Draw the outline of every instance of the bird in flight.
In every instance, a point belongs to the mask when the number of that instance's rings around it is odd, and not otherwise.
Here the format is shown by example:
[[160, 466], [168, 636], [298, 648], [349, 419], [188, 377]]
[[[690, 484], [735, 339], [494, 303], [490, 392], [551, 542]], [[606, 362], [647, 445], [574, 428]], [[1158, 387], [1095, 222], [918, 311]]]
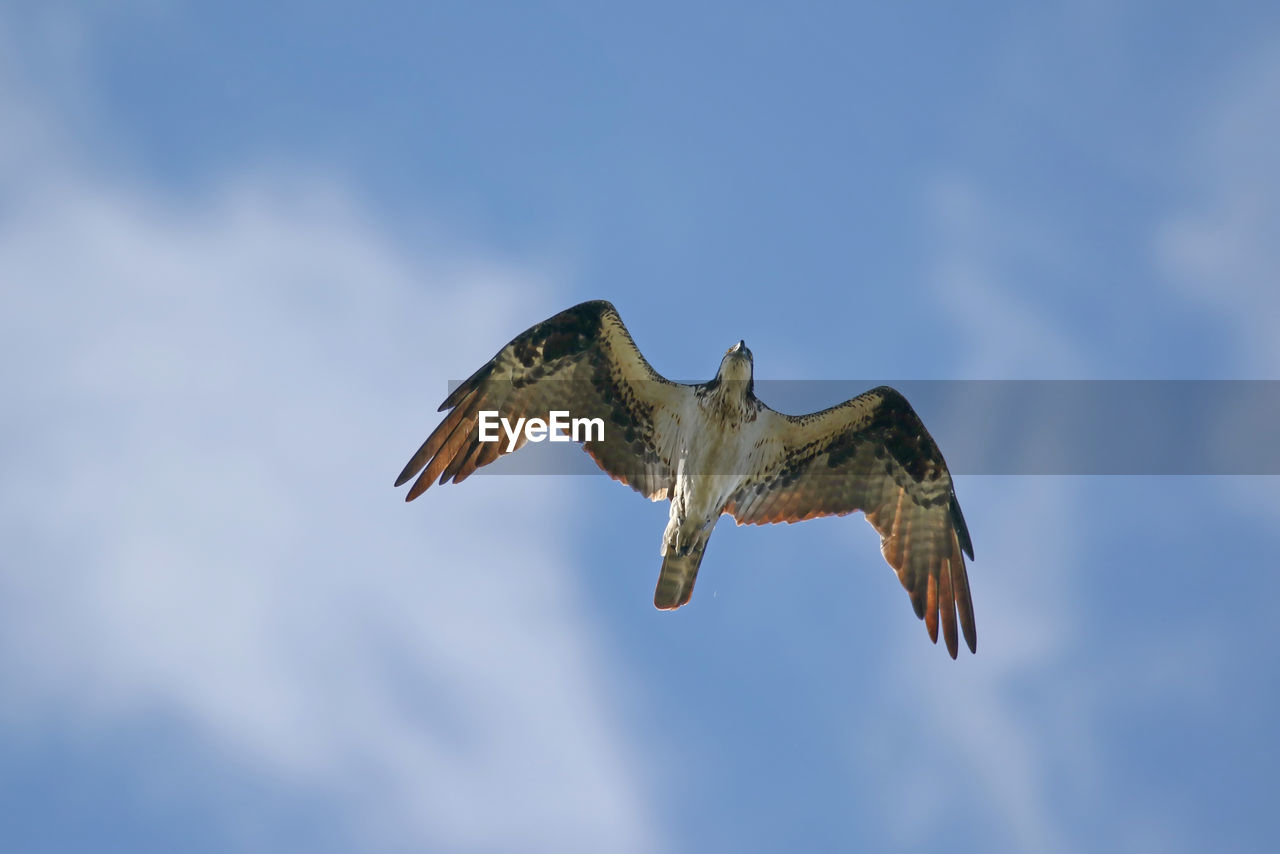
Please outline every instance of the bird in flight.
[[[459, 481], [529, 441], [532, 431], [510, 431], [510, 424], [539, 419], [545, 424], [558, 410], [603, 426], [583, 439], [584, 449], [606, 473], [654, 501], [670, 500], [670, 515], [661, 543], [662, 564], [653, 602], [658, 609], [676, 609], [688, 602], [711, 534], [723, 513], [733, 517], [737, 525], [791, 522], [861, 511], [881, 536], [881, 552], [907, 591], [914, 610], [936, 644], [939, 624], [951, 658], [958, 656], [958, 624], [971, 651], [976, 652], [976, 626], [963, 553], [973, 558], [972, 543], [942, 454], [905, 397], [886, 385], [822, 411], [798, 416], [776, 412], [754, 395], [752, 353], [741, 340], [727, 350], [715, 378], [700, 384], [674, 383], [657, 374], [642, 355], [612, 304], [600, 300], [581, 303], [525, 330], [446, 397], [439, 411], [451, 410], [407, 463], [394, 484], [398, 487], [417, 476], [405, 499], [417, 498], [435, 482]], [[505, 419], [507, 435], [495, 428], [494, 418]]]

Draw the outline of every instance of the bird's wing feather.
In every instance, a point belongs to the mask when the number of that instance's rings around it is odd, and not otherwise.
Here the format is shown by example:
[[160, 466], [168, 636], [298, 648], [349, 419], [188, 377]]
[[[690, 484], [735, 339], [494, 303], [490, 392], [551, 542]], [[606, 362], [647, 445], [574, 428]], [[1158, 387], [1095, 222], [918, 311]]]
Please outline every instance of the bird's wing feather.
[[[590, 301], [572, 307], [524, 331], [448, 395], [439, 410], [451, 410], [414, 455], [396, 480], [397, 487], [418, 475], [405, 500], [413, 500], [435, 482], [459, 481], [508, 452], [505, 434], [496, 442], [479, 442], [478, 423], [480, 411], [495, 411], [514, 424], [517, 417], [547, 419], [551, 410], [567, 410], [572, 418], [602, 418], [605, 438], [584, 442], [584, 448], [604, 471], [652, 499], [666, 497], [673, 483], [675, 466], [661, 438], [677, 434], [672, 425], [692, 388], [663, 379], [644, 359], [614, 307], [606, 301]], [[522, 432], [514, 451], [525, 443]]]
[[958, 649], [957, 616], [970, 650], [976, 651], [976, 629], [963, 552], [973, 558], [973, 549], [946, 464], [938, 448], [905, 398], [893, 388], [880, 387], [827, 410], [802, 416], [788, 416], [764, 407], [778, 451], [764, 469], [744, 482], [726, 507], [740, 525], [791, 522], [861, 510], [881, 536], [883, 554], [908, 592], [917, 617], [924, 618], [931, 638], [936, 642], [940, 617], [949, 654], [954, 658]]

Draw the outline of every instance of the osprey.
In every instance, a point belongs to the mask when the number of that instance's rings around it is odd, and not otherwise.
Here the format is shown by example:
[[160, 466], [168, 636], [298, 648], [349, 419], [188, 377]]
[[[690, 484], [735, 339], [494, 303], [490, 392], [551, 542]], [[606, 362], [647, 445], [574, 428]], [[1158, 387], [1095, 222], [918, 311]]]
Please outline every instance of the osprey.
[[647, 363], [611, 303], [591, 300], [568, 309], [521, 333], [446, 397], [439, 411], [452, 410], [418, 449], [396, 480], [397, 487], [419, 474], [405, 499], [414, 500], [436, 481], [460, 483], [477, 469], [524, 445], [530, 434], [481, 438], [484, 419], [546, 418], [556, 410], [603, 421], [604, 431], [584, 440], [584, 449], [606, 473], [653, 500], [670, 500], [670, 516], [661, 543], [662, 565], [653, 602], [658, 609], [676, 609], [689, 601], [710, 535], [722, 514], [732, 515], [738, 525], [788, 522], [861, 511], [881, 536], [881, 553], [895, 571], [935, 644], [940, 623], [951, 658], [958, 656], [957, 617], [970, 650], [976, 652], [976, 629], [963, 552], [973, 559], [973, 549], [948, 470], [939, 449], [906, 399], [890, 386], [879, 387], [823, 411], [795, 417], [776, 412], [754, 396], [752, 353], [741, 340], [725, 353], [715, 379], [695, 386], [667, 381]]

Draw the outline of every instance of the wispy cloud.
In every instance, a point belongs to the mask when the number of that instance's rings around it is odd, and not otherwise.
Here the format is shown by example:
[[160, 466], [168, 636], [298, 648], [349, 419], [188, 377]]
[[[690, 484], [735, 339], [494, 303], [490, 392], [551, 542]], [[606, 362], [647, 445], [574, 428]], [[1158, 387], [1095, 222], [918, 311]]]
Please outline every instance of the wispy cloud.
[[0, 91], [6, 131], [0, 153], [0, 360], [6, 365], [0, 527], [7, 549], [0, 575], [0, 673], [7, 728], [58, 725], [104, 732], [161, 713], [236, 766], [328, 798], [375, 842], [482, 848], [628, 850], [655, 847], [637, 759], [619, 725], [610, 670], [579, 602], [552, 516], [560, 484], [544, 479], [481, 479], [439, 501], [433, 492], [406, 508], [389, 482], [431, 425], [451, 372], [488, 356], [493, 344], [541, 313], [547, 284], [534, 273], [472, 253], [414, 252], [397, 243], [339, 182], [307, 175], [283, 181], [248, 172], [199, 198], [175, 201], [148, 187], [75, 165], [86, 152], [60, 141], [56, 117], [41, 113], [38, 94], [5, 82]]
[[937, 241], [930, 272], [941, 309], [964, 334], [964, 367], [967, 378], [990, 379], [1024, 379], [1078, 378], [1085, 374], [1086, 360], [1069, 330], [1038, 306], [1027, 285], [1045, 265], [1051, 267], [1067, 252], [1059, 237], [1042, 222], [1009, 211], [970, 180], [953, 174], [935, 181], [928, 199]]
[[[975, 539], [977, 559], [970, 567], [979, 631], [979, 655], [956, 664], [919, 639], [921, 624], [910, 620], [894, 623], [902, 636], [891, 644], [865, 727], [851, 749], [857, 763], [889, 776], [875, 786], [883, 795], [886, 834], [900, 845], [915, 848], [939, 844], [1003, 846], [1013, 850], [1072, 851], [1074, 838], [1057, 801], [1057, 786], [1071, 765], [1065, 744], [1076, 754], [1093, 750], [1092, 720], [1075, 716], [1066, 684], [1044, 694], [1025, 691], [1045, 669], [1064, 665], [1078, 641], [1078, 590], [1071, 571], [1079, 551], [1060, 524], [1080, 492], [1076, 478], [959, 477], [956, 488]], [[1009, 210], [972, 181], [952, 176], [938, 182], [929, 199], [936, 237], [932, 273], [935, 293], [964, 335], [951, 370], [966, 377], [1078, 377], [1086, 375], [1086, 358], [1073, 334], [1018, 284], [1063, 251], [1047, 224]], [[961, 431], [980, 436], [989, 432], [982, 423], [963, 424]], [[948, 437], [935, 434], [945, 451]]]
[[[1276, 286], [1280, 260], [1280, 165], [1274, 153], [1280, 142], [1280, 116], [1274, 108], [1276, 92], [1280, 90], [1280, 39], [1274, 39], [1242, 57], [1223, 83], [1223, 95], [1197, 125], [1202, 130], [1187, 146], [1185, 168], [1188, 201], [1156, 224], [1152, 246], [1154, 263], [1179, 293], [1205, 309], [1222, 323], [1222, 347], [1231, 354], [1232, 369], [1242, 375], [1266, 379], [1280, 378], [1280, 338], [1275, 334], [1280, 317], [1280, 287]], [[1248, 516], [1280, 517], [1280, 497], [1270, 482], [1239, 478], [1219, 492]], [[1225, 441], [1233, 440], [1238, 413], [1228, 413], [1221, 430]]]
[[1185, 295], [1215, 313], [1230, 326], [1226, 337], [1242, 370], [1255, 377], [1273, 379], [1280, 375], [1280, 339], [1274, 334], [1280, 313], [1280, 289], [1276, 284], [1276, 272], [1280, 267], [1280, 247], [1274, 235], [1280, 234], [1280, 172], [1274, 152], [1280, 139], [1280, 117], [1275, 109], [1275, 96], [1280, 87], [1280, 41], [1274, 41], [1245, 57], [1223, 84], [1224, 95], [1204, 118], [1185, 162], [1189, 203], [1157, 224], [1154, 244], [1155, 262]]
[[[1234, 658], [1269, 659], [1263, 638], [1201, 603], [1188, 603], [1166, 620], [1133, 612], [1119, 635], [1099, 615], [1146, 593], [1153, 572], [1170, 588], [1198, 589], [1199, 567], [1160, 563], [1151, 547], [1186, 521], [1189, 502], [1210, 503], [1214, 519], [1230, 518], [1218, 504], [1230, 492], [1250, 518], [1274, 503], [1273, 491], [1260, 481], [1164, 481], [1158, 489], [1118, 479], [961, 478], [957, 488], [974, 534], [978, 557], [972, 569], [981, 652], [965, 669], [940, 670], [905, 637], [876, 694], [885, 721], [866, 732], [858, 755], [873, 758], [885, 744], [902, 745], [904, 758], [886, 783], [885, 808], [904, 845], [967, 837], [968, 821], [982, 825], [971, 837], [1029, 850], [1075, 850], [1104, 841], [1115, 850], [1197, 850], [1212, 837], [1210, 818], [1226, 810], [1192, 780], [1191, 759], [1167, 759], [1170, 774], [1134, 791], [1128, 765], [1145, 763], [1118, 733], [1157, 731], [1200, 755], [1204, 721], [1231, 717], [1243, 684]], [[1270, 104], [1280, 79], [1280, 53], [1269, 49], [1223, 85], [1222, 107], [1205, 119], [1199, 166], [1168, 181], [1199, 203], [1159, 222], [1153, 265], [1175, 282], [1181, 293], [1219, 314], [1242, 344], [1237, 370], [1261, 378], [1275, 375], [1276, 258], [1272, 234], [1280, 232], [1272, 142], [1280, 136]], [[1109, 367], [1089, 362], [1091, 345], [1024, 286], [1011, 284], [1019, 269], [1051, 268], [1062, 253], [1053, 225], [1018, 200], [997, 200], [977, 181], [953, 177], [941, 182], [932, 200], [939, 234], [934, 269], [938, 290], [973, 344], [956, 370], [972, 376], [1090, 376]], [[1231, 520], [1239, 529], [1219, 532], [1225, 540], [1258, 536], [1250, 526]], [[1227, 768], [1234, 785], [1248, 786], [1249, 765]], [[1134, 612], [1169, 607], [1166, 597], [1157, 603], [1132, 602]], [[1172, 809], [1193, 790], [1193, 809]], [[1270, 703], [1265, 691], [1248, 702]]]

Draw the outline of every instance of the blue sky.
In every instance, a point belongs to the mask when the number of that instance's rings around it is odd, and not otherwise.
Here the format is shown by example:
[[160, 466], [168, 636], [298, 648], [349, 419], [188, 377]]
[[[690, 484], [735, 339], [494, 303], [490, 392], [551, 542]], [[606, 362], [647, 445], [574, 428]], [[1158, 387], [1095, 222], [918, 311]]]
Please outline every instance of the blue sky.
[[709, 378], [726, 346], [746, 338], [766, 379], [1276, 379], [1280, 213], [1280, 8], [1268, 3], [1172, 4], [813, 4], [783, 12], [724, 4], [332, 4], [12, 3], [0, 9], [0, 369], [5, 390], [0, 498], [0, 844], [21, 851], [670, 851], [780, 849], [1263, 851], [1273, 839], [1280, 673], [1273, 622], [1280, 509], [1274, 478], [961, 476], [956, 484], [978, 555], [971, 567], [980, 652], [954, 662], [932, 645], [860, 518], [716, 531], [691, 606], [669, 615], [650, 606], [666, 510], [600, 477], [479, 477], [405, 505], [390, 481], [432, 426], [443, 394], [522, 328], [584, 298], [613, 300], [654, 366], [673, 379]]

